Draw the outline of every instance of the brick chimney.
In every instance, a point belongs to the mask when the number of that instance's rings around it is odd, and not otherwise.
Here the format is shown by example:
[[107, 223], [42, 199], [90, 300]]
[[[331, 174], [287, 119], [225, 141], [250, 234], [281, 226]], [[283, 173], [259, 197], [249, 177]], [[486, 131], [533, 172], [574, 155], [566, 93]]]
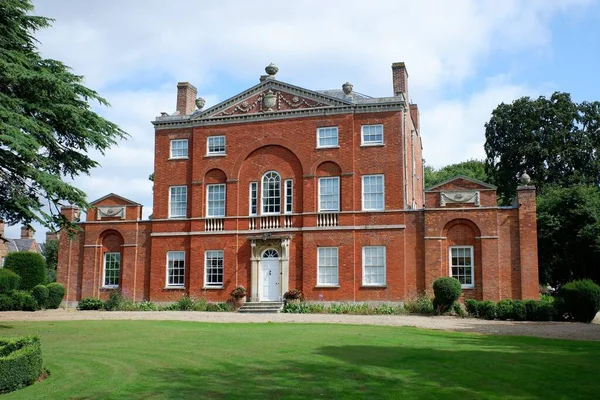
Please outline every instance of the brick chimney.
[[419, 112], [417, 104], [410, 104], [410, 113], [413, 123], [414, 128], [419, 132], [420, 118]]
[[50, 241], [55, 241], [59, 240], [59, 236], [57, 232], [49, 231], [47, 231], [46, 234], [46, 243]]
[[30, 226], [24, 225], [21, 228], [21, 239], [32, 239], [34, 236], [34, 232], [35, 232]]
[[177, 105], [176, 109], [180, 115], [188, 115], [193, 113], [195, 109], [195, 101], [197, 93], [197, 89], [192, 85], [188, 82], [179, 82], [177, 85]]
[[78, 207], [74, 206], [65, 206], [61, 207], [61, 214], [70, 222], [78, 222], [78, 219], [80, 215], [80, 211]]
[[408, 73], [406, 68], [404, 62], [397, 62], [392, 64], [393, 84], [394, 96], [400, 96], [400, 92], [404, 94], [406, 100], [408, 100]]

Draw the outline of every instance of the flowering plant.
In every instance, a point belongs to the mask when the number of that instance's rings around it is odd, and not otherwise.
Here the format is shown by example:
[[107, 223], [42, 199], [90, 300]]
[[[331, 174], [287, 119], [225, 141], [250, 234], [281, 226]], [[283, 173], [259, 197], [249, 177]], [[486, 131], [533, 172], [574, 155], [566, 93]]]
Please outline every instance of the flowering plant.
[[247, 294], [247, 292], [244, 286], [240, 285], [236, 287], [230, 292], [231, 297], [238, 299], [245, 297]]
[[284, 294], [284, 299], [289, 300], [293, 300], [297, 299], [302, 300], [303, 296], [302, 292], [300, 290], [296, 289], [291, 289]]

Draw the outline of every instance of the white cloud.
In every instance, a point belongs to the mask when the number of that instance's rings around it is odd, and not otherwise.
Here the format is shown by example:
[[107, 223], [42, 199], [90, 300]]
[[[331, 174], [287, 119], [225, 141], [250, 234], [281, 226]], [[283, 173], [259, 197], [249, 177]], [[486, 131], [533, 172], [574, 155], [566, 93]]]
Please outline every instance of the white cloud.
[[43, 56], [61, 60], [86, 78], [86, 84], [96, 90], [112, 104], [112, 108], [97, 110], [133, 136], [98, 159], [103, 167], [94, 170], [91, 177], [78, 177], [75, 182], [86, 190], [91, 200], [112, 191], [151, 207], [151, 186], [146, 180], [153, 167], [153, 129], [150, 123], [161, 111], [174, 112], [176, 81], [189, 81], [198, 87], [199, 95], [207, 99], [207, 106], [234, 95], [231, 80], [240, 91], [256, 83], [265, 65], [272, 61], [280, 67], [278, 79], [311, 89], [339, 88], [344, 81], [351, 81], [356, 91], [375, 96], [386, 96], [392, 93], [390, 64], [396, 61], [406, 62], [410, 76], [410, 98], [420, 105], [425, 158], [441, 165], [483, 155], [483, 124], [499, 101], [510, 101], [521, 95], [535, 92], [527, 82], [492, 82], [466, 98], [446, 98], [442, 96], [470, 81], [485, 79], [481, 69], [492, 54], [552, 53], [552, 34], [550, 23], [558, 13], [579, 12], [594, 0], [482, 0], [430, 1], [396, 0], [361, 2], [311, 0], [290, 2], [260, 0], [245, 2], [231, 0], [216, 2], [140, 0], [58, 0], [50, 1], [34, 0], [36, 14], [55, 18], [54, 27], [37, 33]]

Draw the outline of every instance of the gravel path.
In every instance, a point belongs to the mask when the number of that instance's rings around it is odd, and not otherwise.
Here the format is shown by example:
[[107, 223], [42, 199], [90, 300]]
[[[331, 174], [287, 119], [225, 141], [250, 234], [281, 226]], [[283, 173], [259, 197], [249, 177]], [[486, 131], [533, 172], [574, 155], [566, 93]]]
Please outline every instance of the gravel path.
[[396, 316], [373, 316], [318, 314], [248, 314], [213, 312], [116, 312], [64, 310], [60, 309], [34, 312], [0, 312], [0, 323], [12, 321], [61, 321], [84, 320], [169, 320], [220, 323], [326, 323], [391, 326], [411, 326], [420, 328], [478, 333], [483, 334], [512, 335], [575, 340], [591, 340], [600, 341], [600, 324], [569, 323], [565, 322], [525, 322], [503, 321], [488, 321], [476, 319], [462, 319], [454, 317]]

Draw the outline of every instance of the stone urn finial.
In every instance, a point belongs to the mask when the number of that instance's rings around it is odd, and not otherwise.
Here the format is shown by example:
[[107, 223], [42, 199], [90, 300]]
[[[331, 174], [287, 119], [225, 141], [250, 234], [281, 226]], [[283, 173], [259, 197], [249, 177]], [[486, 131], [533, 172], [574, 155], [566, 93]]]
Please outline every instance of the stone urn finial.
[[344, 94], [348, 96], [349, 95], [351, 94], [353, 90], [353, 85], [349, 82], [347, 82], [343, 84], [342, 87]]
[[277, 74], [278, 70], [279, 70], [277, 66], [271, 62], [265, 69], [266, 73], [271, 77], [273, 77]]
[[519, 180], [521, 184], [522, 185], [526, 186], [530, 184], [531, 180], [530, 176], [525, 172], [520, 176]]
[[202, 110], [205, 104], [205, 99], [199, 97], [195, 99], [195, 104], [198, 109], [198, 110]]

